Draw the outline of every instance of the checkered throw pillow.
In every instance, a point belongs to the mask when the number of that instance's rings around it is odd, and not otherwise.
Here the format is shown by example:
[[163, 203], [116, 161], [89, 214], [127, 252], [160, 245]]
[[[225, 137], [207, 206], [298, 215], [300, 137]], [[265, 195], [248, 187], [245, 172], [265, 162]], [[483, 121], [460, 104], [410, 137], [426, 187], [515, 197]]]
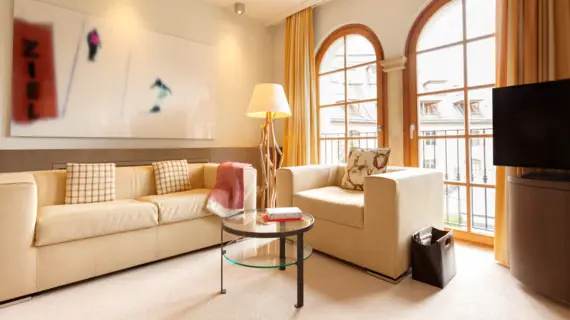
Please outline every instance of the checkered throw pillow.
[[155, 162], [152, 164], [154, 171], [157, 193], [159, 195], [190, 190], [191, 187], [190, 182], [190, 175], [187, 160], [174, 160], [170, 161]]
[[66, 177], [66, 189], [65, 204], [81, 204], [103, 202], [115, 200], [116, 195], [115, 182], [115, 164], [111, 163], [107, 164], [86, 164], [68, 163]]

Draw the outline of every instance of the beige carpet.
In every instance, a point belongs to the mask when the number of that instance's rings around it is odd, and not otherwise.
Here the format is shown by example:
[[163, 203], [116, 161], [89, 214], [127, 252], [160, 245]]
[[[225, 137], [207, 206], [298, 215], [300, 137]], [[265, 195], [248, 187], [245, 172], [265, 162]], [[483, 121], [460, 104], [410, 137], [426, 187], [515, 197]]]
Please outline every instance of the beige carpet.
[[219, 250], [214, 249], [195, 253], [75, 285], [36, 296], [32, 301], [0, 310], [0, 319], [247, 319], [494, 319], [570, 319], [570, 308], [528, 291], [503, 268], [494, 263], [490, 250], [463, 244], [456, 247], [458, 268], [458, 274], [443, 291], [407, 278], [396, 286], [369, 276], [361, 270], [322, 255], [314, 254], [306, 263], [305, 307], [299, 311], [294, 308], [295, 299], [296, 267], [291, 267], [287, 271], [250, 269], [225, 263], [227, 295], [219, 296]]

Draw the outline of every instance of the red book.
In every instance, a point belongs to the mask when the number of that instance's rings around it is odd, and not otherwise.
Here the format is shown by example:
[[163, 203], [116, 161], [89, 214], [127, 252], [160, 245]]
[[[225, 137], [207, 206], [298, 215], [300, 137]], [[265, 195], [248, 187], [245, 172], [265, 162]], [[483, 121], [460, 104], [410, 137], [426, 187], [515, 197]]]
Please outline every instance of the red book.
[[270, 220], [268, 216], [267, 215], [263, 215], [262, 217], [263, 221], [267, 223], [270, 222], [290, 222], [299, 221], [303, 221], [303, 217], [297, 218], [288, 219], [284, 219]]

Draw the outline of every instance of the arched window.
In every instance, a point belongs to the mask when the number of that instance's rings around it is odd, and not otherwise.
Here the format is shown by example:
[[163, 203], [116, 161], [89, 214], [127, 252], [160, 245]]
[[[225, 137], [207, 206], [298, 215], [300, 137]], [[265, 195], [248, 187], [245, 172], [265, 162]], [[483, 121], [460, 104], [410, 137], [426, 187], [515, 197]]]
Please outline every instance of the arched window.
[[380, 42], [371, 29], [362, 25], [349, 25], [339, 29], [333, 33], [325, 40], [317, 54], [318, 88], [319, 139], [320, 163], [345, 163], [350, 149], [354, 147], [366, 147], [373, 148], [387, 144], [386, 127], [384, 109], [384, 102], [386, 97], [384, 88], [385, 80], [380, 63], [383, 58], [383, 52]]
[[446, 206], [445, 221], [448, 227], [465, 231], [467, 236], [488, 242], [494, 230], [495, 171], [493, 165], [492, 89], [495, 85], [496, 66], [495, 59], [496, 0], [434, 0], [424, 11], [416, 21], [409, 36], [406, 51], [409, 65], [405, 77], [405, 85], [406, 165], [435, 168], [445, 173]]

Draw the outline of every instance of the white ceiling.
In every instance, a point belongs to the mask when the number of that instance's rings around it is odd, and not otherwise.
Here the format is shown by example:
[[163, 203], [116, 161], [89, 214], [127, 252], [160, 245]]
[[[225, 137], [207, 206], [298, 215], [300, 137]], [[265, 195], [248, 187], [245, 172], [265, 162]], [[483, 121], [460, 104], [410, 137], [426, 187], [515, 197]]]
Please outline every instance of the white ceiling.
[[233, 11], [235, 2], [241, 2], [246, 4], [246, 16], [247, 16], [260, 21], [268, 25], [273, 25], [279, 23], [289, 16], [299, 11], [318, 4], [321, 4], [331, 0], [202, 0], [219, 6], [220, 6]]

